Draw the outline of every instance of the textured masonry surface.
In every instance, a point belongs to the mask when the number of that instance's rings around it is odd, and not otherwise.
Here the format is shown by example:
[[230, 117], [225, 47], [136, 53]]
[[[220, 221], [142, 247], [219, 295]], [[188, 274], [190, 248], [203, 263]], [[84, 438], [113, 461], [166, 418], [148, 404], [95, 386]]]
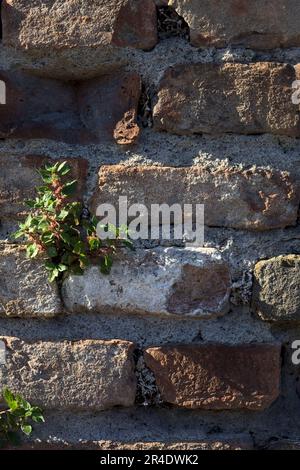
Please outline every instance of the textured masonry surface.
[[279, 47], [300, 46], [300, 41], [297, 16], [300, 12], [300, 8], [298, 0], [284, 0], [280, 2], [273, 0], [256, 0], [249, 2], [245, 0], [205, 0], [200, 2], [196, 0], [167, 0], [166, 3], [173, 6], [176, 10], [187, 22], [190, 28], [192, 44], [196, 46], [205, 46], [210, 45], [222, 47], [228, 45], [241, 44], [245, 46], [260, 49], [270, 49]]
[[25, 343], [17, 338], [2, 338], [6, 345], [6, 359], [2, 374], [1, 386], [7, 386], [11, 389], [19, 392], [27, 399], [47, 409], [103, 410], [115, 406], [132, 406], [135, 400], [136, 382], [134, 371], [133, 353], [134, 345], [128, 342], [115, 340], [107, 341], [88, 340], [77, 342], [43, 342]]
[[239, 229], [260, 230], [267, 230], [296, 224], [300, 199], [300, 182], [295, 180], [287, 172], [283, 172], [253, 168], [242, 170], [232, 167], [225, 167], [221, 165], [213, 171], [203, 165], [187, 168], [158, 167], [148, 166], [133, 167], [117, 166], [102, 166], [99, 173], [99, 188], [91, 202], [92, 210], [96, 211], [98, 205], [109, 202], [118, 205], [119, 196], [127, 196], [128, 205], [137, 204], [144, 204], [150, 213], [152, 204], [178, 204], [183, 208], [184, 204], [205, 204], [205, 224], [209, 226], [221, 226]]
[[[165, 449], [299, 449], [299, 367], [291, 362], [293, 341], [300, 340], [300, 240], [299, 217], [300, 193], [300, 128], [297, 83], [300, 60], [300, 8], [298, 0], [227, 0], [116, 0], [64, 0], [2, 0], [1, 5], [0, 81], [6, 97], [1, 96], [0, 116], [0, 388], [7, 386], [45, 409], [47, 424], [36, 429], [32, 437], [24, 442], [24, 448]], [[57, 285], [48, 283], [42, 262], [26, 260], [23, 243], [17, 244], [11, 234], [27, 212], [24, 200], [32, 197], [40, 181], [36, 170], [45, 163], [66, 160], [72, 167], [72, 178], [78, 179], [77, 197], [93, 214], [100, 203], [117, 204], [119, 196], [127, 196], [128, 204], [143, 203], [149, 210], [152, 204], [205, 204], [205, 239], [203, 248], [190, 248], [181, 240], [165, 240], [162, 236], [135, 242], [135, 252], [119, 252], [110, 275], [105, 278], [93, 264], [83, 276], [70, 276]]]
[[199, 346], [182, 345], [175, 347], [169, 346], [147, 349], [145, 353], [146, 363], [154, 373], [163, 400], [170, 403], [189, 408], [199, 408], [220, 410], [225, 409], [239, 409], [243, 408], [255, 410], [259, 410], [269, 406], [278, 396], [279, 392], [280, 366], [280, 347], [269, 345], [258, 345], [232, 346], [219, 345]]
[[104, 279], [97, 266], [90, 267], [83, 276], [70, 275], [63, 284], [62, 291], [64, 300], [67, 310], [74, 313], [86, 311], [103, 313], [110, 312], [139, 313], [157, 315], [174, 315], [178, 317], [191, 316], [197, 318], [207, 318], [222, 315], [228, 312], [231, 283], [229, 267], [216, 250], [210, 249], [179, 249], [173, 248], [137, 251], [133, 255], [128, 254], [115, 260], [110, 276]]
[[255, 64], [199, 64], [179, 65], [166, 71], [160, 83], [155, 106], [153, 110], [155, 129], [182, 134], [205, 133], [213, 134], [233, 132], [244, 134], [251, 134], [268, 133], [300, 137], [299, 111], [292, 101], [292, 84], [297, 79], [295, 69], [288, 65], [272, 63], [257, 63]]

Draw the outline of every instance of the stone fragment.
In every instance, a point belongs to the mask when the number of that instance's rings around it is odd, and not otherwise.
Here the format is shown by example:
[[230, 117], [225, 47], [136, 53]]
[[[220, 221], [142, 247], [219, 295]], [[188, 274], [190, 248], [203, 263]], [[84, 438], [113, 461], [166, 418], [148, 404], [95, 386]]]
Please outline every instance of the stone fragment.
[[260, 261], [256, 264], [254, 271], [254, 281], [252, 305], [253, 309], [263, 320], [273, 322], [300, 321], [300, 255], [284, 255]]

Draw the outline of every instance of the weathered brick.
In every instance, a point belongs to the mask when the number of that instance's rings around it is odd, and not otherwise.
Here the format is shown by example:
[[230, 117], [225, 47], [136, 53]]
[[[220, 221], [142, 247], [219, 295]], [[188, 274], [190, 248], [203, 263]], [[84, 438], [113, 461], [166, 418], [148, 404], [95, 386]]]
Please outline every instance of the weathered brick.
[[58, 290], [55, 284], [50, 284], [47, 280], [47, 273], [43, 265], [39, 261], [26, 259], [24, 247], [12, 244], [0, 243], [0, 316], [44, 318], [52, 317], [62, 312], [62, 307]]
[[300, 255], [287, 255], [285, 256], [280, 256], [258, 262], [255, 267], [254, 272], [254, 281], [252, 307], [255, 312], [264, 320], [272, 322], [277, 321], [300, 321]]
[[282, 135], [295, 136], [300, 136], [300, 120], [298, 107], [292, 103], [292, 96], [294, 92], [292, 85], [296, 78], [295, 68], [289, 65], [267, 62], [260, 62], [253, 64], [246, 64], [228, 63], [220, 65], [203, 63], [179, 65], [167, 69], [160, 83], [156, 104], [153, 111], [155, 128], [162, 131], [167, 131], [179, 134], [207, 133], [212, 134], [228, 133], [251, 134], [269, 133]]
[[126, 49], [122, 52], [122, 48], [130, 47], [147, 50], [153, 48], [157, 42], [156, 8], [153, 0], [87, 0], [44, 0], [42, 4], [39, 0], [3, 0], [2, 14], [3, 28], [3, 44], [17, 48], [21, 48], [32, 54], [40, 51], [54, 54], [58, 51], [68, 49], [72, 52], [78, 49], [88, 55], [88, 49], [97, 49], [104, 67], [102, 73], [105, 73], [110, 65], [119, 65], [126, 60]]
[[137, 108], [141, 90], [140, 77], [134, 73], [121, 73], [111, 76], [110, 75], [89, 80], [71, 83], [59, 80], [42, 78], [21, 71], [7, 72], [1, 71], [0, 78], [6, 85], [6, 104], [0, 105], [0, 138], [10, 137], [25, 138], [44, 138], [55, 139], [73, 143], [95, 143], [110, 140], [114, 140], [122, 144], [133, 143], [138, 136], [139, 129], [136, 123]]
[[222, 226], [240, 229], [259, 230], [266, 230], [296, 224], [300, 198], [300, 183], [293, 180], [289, 173], [272, 170], [253, 168], [243, 170], [239, 168], [219, 166], [213, 170], [201, 165], [190, 167], [175, 168], [169, 167], [112, 165], [100, 167], [98, 187], [91, 201], [92, 209], [95, 213], [99, 204], [109, 203], [118, 208], [118, 197], [127, 196], [129, 206], [136, 203], [145, 204], [150, 214], [151, 204], [180, 204], [183, 208], [183, 204], [205, 204], [205, 225], [210, 226]]
[[62, 295], [67, 310], [74, 313], [81, 312], [150, 314], [157, 315], [192, 316], [196, 318], [209, 318], [227, 313], [229, 306], [229, 299], [231, 284], [229, 269], [227, 264], [215, 249], [198, 249], [188, 248], [184, 249], [170, 248], [165, 249], [159, 248], [152, 250], [137, 250], [133, 253], [125, 253], [116, 258], [110, 276], [103, 276], [100, 272], [98, 266], [93, 266], [88, 269], [83, 276], [70, 275], [64, 282], [62, 289]]
[[20, 393], [24, 398], [45, 409], [101, 410], [117, 406], [132, 406], [135, 400], [136, 384], [133, 356], [134, 344], [127, 341], [115, 340], [108, 341], [96, 340], [87, 340], [74, 342], [64, 341], [40, 341], [27, 343], [17, 338], [11, 337], [2, 337], [1, 339], [6, 345], [6, 362], [4, 368], [2, 365], [2, 381], [1, 388], [6, 385], [15, 392]]
[[278, 397], [280, 381], [280, 347], [276, 345], [260, 344], [255, 344], [231, 346], [220, 344], [201, 345], [182, 345], [155, 347], [147, 349], [144, 354], [147, 366], [153, 371], [163, 401], [180, 407], [209, 409], [214, 410], [237, 409], [261, 410], [267, 407]]
[[[0, 220], [4, 218], [16, 219], [23, 218], [27, 211], [25, 204], [25, 200], [35, 198], [35, 188], [41, 185], [41, 178], [36, 171], [46, 164], [53, 164], [57, 161], [42, 155], [0, 155]], [[72, 180], [76, 178], [78, 182], [76, 192], [73, 199], [82, 200], [86, 181], [88, 164], [87, 160], [80, 158], [63, 158], [58, 161], [67, 161], [71, 169], [69, 175]]]
[[299, 24], [298, 19], [300, 15], [300, 5], [298, 0], [267, 0], [200, 0], [169, 0], [168, 4], [174, 8], [186, 20], [190, 27], [191, 43], [197, 47], [210, 46], [223, 47], [229, 45], [242, 45], [248, 47], [260, 49], [270, 49], [278, 47], [300, 46]]

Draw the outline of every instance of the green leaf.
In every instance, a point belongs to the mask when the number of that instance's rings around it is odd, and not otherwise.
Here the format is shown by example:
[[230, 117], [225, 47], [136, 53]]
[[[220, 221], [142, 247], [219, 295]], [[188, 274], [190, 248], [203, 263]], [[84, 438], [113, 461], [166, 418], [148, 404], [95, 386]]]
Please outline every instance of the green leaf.
[[25, 234], [23, 230], [21, 229], [18, 230], [12, 234], [12, 236], [15, 240], [16, 239], [22, 238]]
[[4, 388], [3, 393], [3, 397], [5, 401], [11, 410], [13, 410], [17, 408], [18, 407], [18, 403], [14, 394], [8, 388]]
[[57, 218], [60, 220], [64, 220], [69, 216], [69, 212], [66, 210], [62, 210], [59, 214]]
[[25, 200], [25, 203], [28, 207], [33, 208], [35, 207], [36, 203], [36, 201], [32, 200]]
[[66, 265], [60, 264], [57, 266], [58, 271], [61, 272], [67, 271], [68, 267]]
[[106, 254], [101, 262], [100, 267], [100, 269], [101, 273], [107, 275], [110, 273], [113, 262], [111, 256], [107, 255]]
[[32, 433], [32, 426], [27, 424], [23, 424], [25, 425], [21, 425], [21, 429], [24, 434], [28, 436]]
[[58, 255], [58, 253], [56, 247], [52, 246], [51, 246], [47, 248], [47, 253], [49, 257], [54, 258]]
[[44, 423], [45, 421], [44, 416], [43, 418], [42, 410], [38, 407], [33, 407], [32, 410], [32, 420], [37, 423]]
[[77, 184], [77, 180], [74, 180], [70, 182], [65, 184], [62, 190], [62, 194], [66, 196], [70, 196], [71, 195], [75, 192]]
[[71, 169], [68, 165], [66, 161], [64, 161], [64, 162], [60, 164], [57, 168], [57, 173], [61, 175], [61, 176], [65, 176], [67, 174], [71, 171]]
[[45, 265], [46, 269], [50, 271], [53, 271], [51, 270], [55, 269], [56, 265], [53, 262], [47, 261], [46, 260]]
[[101, 240], [99, 238], [93, 237], [91, 239], [90, 237], [88, 241], [91, 252], [92, 251], [95, 251], [99, 249], [101, 246]]
[[73, 253], [77, 254], [79, 255], [83, 253], [85, 248], [84, 244], [80, 239], [75, 245], [73, 249]]
[[32, 244], [28, 245], [26, 250], [27, 254], [27, 257], [31, 258], [35, 258], [38, 254], [39, 253], [39, 249], [37, 245], [35, 244]]
[[59, 275], [59, 270], [56, 268], [54, 268], [50, 274], [48, 280], [49, 278], [50, 283], [54, 282], [58, 277]]
[[18, 394], [16, 395], [16, 399], [17, 401], [19, 406], [23, 408], [25, 410], [27, 410], [25, 411], [31, 410], [31, 406], [29, 402], [24, 399]]
[[61, 233], [61, 237], [64, 242], [70, 245], [72, 244], [72, 238], [70, 234], [68, 232], [64, 231]]

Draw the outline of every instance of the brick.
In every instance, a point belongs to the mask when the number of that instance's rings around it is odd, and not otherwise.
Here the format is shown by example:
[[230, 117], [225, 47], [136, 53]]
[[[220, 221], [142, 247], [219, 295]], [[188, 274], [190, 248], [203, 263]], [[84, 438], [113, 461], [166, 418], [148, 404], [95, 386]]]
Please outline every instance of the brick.
[[68, 311], [73, 313], [82, 312], [105, 313], [122, 313], [164, 315], [171, 315], [179, 317], [190, 316], [197, 318], [207, 318], [219, 316], [227, 313], [229, 306], [229, 299], [231, 284], [229, 269], [227, 264], [216, 250], [212, 249], [174, 248], [159, 248], [152, 250], [137, 250], [133, 253], [125, 253], [116, 258], [109, 276], [101, 274], [98, 266], [93, 266], [88, 269], [83, 276], [70, 275], [64, 282], [62, 288], [63, 300]]
[[121, 72], [117, 75], [100, 77], [80, 82], [66, 82], [61, 80], [41, 78], [25, 72], [7, 72], [1, 71], [0, 78], [6, 85], [6, 104], [0, 106], [0, 138], [6, 138], [11, 137], [28, 139], [45, 138], [59, 140], [71, 143], [98, 143], [109, 141], [115, 141], [122, 144], [134, 143], [139, 134], [139, 129], [136, 123], [137, 108], [141, 90], [140, 78], [137, 74]]
[[166, 70], [160, 83], [157, 97], [153, 112], [155, 129], [161, 131], [166, 131], [182, 135], [198, 133], [219, 134], [227, 133], [250, 134], [268, 133], [295, 137], [300, 135], [300, 120], [298, 107], [291, 102], [294, 91], [291, 86], [296, 79], [296, 70], [290, 65], [267, 62], [260, 62], [252, 64], [244, 64], [228, 63], [220, 65], [199, 63], [195, 64], [177, 65]]
[[108, 202], [118, 208], [118, 200], [120, 196], [127, 196], [129, 206], [136, 203], [145, 204], [150, 214], [151, 204], [180, 204], [182, 208], [184, 204], [205, 204], [205, 225], [210, 226], [229, 227], [238, 229], [259, 230], [267, 230], [296, 224], [300, 197], [300, 182], [296, 182], [287, 172], [261, 169], [256, 167], [243, 170], [239, 168], [219, 166], [214, 169], [201, 165], [180, 168], [148, 166], [142, 166], [134, 167], [122, 165], [109, 165], [100, 167], [98, 187], [91, 201], [92, 212], [96, 212], [98, 205]]
[[2, 370], [3, 374], [1, 388], [5, 385], [31, 402], [46, 409], [65, 410], [102, 410], [118, 406], [130, 406], [134, 404], [136, 387], [133, 356], [134, 344], [127, 341], [115, 340], [108, 341], [96, 340], [87, 340], [74, 342], [64, 341], [53, 342], [49, 341], [25, 342], [15, 337], [2, 337], [6, 345], [6, 364]]
[[156, 8], [153, 0], [118, 0], [113, 2], [109, 0], [58, 0], [44, 0], [42, 4], [39, 0], [34, 0], [30, 2], [26, 0], [3, 0], [2, 12], [3, 30], [3, 44], [16, 48], [21, 48], [33, 53], [39, 50], [49, 53], [64, 49], [76, 50], [76, 48], [82, 49], [95, 48], [99, 49], [99, 54], [103, 54], [104, 61], [107, 62], [107, 52], [111, 54], [110, 61], [115, 62], [121, 59], [117, 49], [129, 47], [148, 50], [154, 47], [157, 42]]
[[62, 312], [62, 307], [57, 287], [55, 284], [49, 284], [47, 280], [47, 273], [43, 265], [39, 261], [26, 259], [24, 247], [17, 245], [4, 243], [0, 243], [0, 270], [1, 274], [0, 281], [0, 316], [43, 318], [53, 317]]
[[[36, 171], [46, 164], [53, 164], [57, 161], [50, 158], [40, 155], [0, 155], [0, 220], [4, 218], [9, 218], [15, 220], [22, 219], [27, 212], [25, 204], [25, 200], [35, 198], [35, 188], [41, 185], [41, 178]], [[75, 200], [82, 200], [86, 181], [88, 165], [87, 160], [80, 158], [61, 158], [58, 161], [65, 161], [69, 164], [71, 171], [68, 176], [71, 179], [77, 179], [78, 183], [76, 192], [73, 198]]]
[[256, 49], [270, 49], [280, 47], [291, 47], [300, 45], [299, 23], [300, 7], [298, 0], [267, 0], [250, 0], [200, 0], [169, 0], [168, 4], [176, 9], [177, 13], [185, 18], [190, 28], [191, 43], [198, 47], [209, 46], [224, 47], [230, 45], [240, 45]]
[[262, 410], [268, 407], [279, 396], [280, 372], [280, 346], [268, 344], [255, 344], [231, 346], [220, 344], [204, 344], [202, 345], [182, 345], [155, 347], [147, 349], [144, 354], [147, 366], [153, 371], [163, 401], [180, 407], [196, 409], [197, 408], [213, 410], [239, 409]]
[[272, 322], [296, 321], [300, 322], [300, 255], [287, 255], [275, 257], [270, 259], [259, 261], [256, 265], [254, 271], [254, 280], [252, 306], [253, 310], [258, 314], [261, 319]]

